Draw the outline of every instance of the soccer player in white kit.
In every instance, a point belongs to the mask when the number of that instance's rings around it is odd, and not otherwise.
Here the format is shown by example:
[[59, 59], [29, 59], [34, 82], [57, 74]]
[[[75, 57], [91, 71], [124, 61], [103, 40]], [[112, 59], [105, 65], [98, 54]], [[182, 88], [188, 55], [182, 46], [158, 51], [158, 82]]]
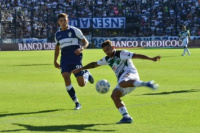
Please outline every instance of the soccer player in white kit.
[[191, 53], [189, 52], [188, 45], [190, 41], [190, 34], [189, 30], [187, 30], [185, 25], [182, 25], [181, 29], [182, 27], [182, 30], [179, 34], [179, 40], [183, 41], [182, 42], [182, 46], [184, 47], [184, 51], [182, 55], [183, 57], [185, 54], [185, 52], [187, 52], [189, 56]]
[[140, 80], [139, 75], [131, 59], [136, 59], [136, 58], [140, 59], [144, 59], [148, 60], [157, 61], [162, 57], [158, 56], [152, 58], [144, 55], [129, 52], [125, 50], [115, 50], [110, 39], [102, 43], [102, 48], [105, 53], [107, 56], [103, 58], [97, 62], [92, 62], [88, 64], [81, 68], [71, 71], [75, 74], [83, 70], [97, 67], [103, 65], [108, 65], [112, 68], [115, 73], [118, 80], [118, 84], [117, 85], [113, 91], [111, 97], [120, 113], [121, 113], [123, 117], [118, 123], [117, 121], [118, 124], [123, 123], [132, 123], [132, 119], [130, 115], [129, 115], [124, 103], [123, 102], [120, 98], [129, 93], [133, 91], [136, 87], [145, 86], [150, 88], [154, 90], [158, 88], [158, 84], [155, 84], [154, 81], [144, 82]]

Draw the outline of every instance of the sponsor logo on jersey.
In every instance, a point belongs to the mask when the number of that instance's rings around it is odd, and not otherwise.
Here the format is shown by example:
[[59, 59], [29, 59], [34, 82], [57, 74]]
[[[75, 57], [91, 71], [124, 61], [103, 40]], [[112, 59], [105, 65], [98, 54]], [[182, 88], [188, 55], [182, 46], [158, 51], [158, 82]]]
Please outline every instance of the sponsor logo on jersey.
[[58, 38], [62, 37], [61, 36], [61, 35], [57, 37]]
[[131, 54], [123, 51], [120, 53], [125, 56], [131, 56], [129, 55], [127, 54]]
[[72, 35], [71, 31], [70, 33], [69, 31], [68, 36], [71, 37]]

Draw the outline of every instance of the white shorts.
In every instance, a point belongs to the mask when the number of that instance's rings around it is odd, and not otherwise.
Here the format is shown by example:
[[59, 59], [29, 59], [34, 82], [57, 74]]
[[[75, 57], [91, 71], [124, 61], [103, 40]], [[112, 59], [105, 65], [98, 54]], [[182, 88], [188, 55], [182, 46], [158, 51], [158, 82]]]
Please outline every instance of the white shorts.
[[183, 46], [187, 46], [189, 41], [188, 42], [187, 36], [184, 40], [183, 38], [182, 45]]
[[134, 90], [135, 90], [136, 87], [131, 87], [123, 88], [119, 86], [119, 83], [123, 81], [134, 80], [140, 80], [138, 73], [128, 72], [124, 72], [120, 77], [118, 80], [118, 84], [115, 88], [114, 91], [116, 89], [121, 91], [123, 96], [127, 94], [128, 94]]

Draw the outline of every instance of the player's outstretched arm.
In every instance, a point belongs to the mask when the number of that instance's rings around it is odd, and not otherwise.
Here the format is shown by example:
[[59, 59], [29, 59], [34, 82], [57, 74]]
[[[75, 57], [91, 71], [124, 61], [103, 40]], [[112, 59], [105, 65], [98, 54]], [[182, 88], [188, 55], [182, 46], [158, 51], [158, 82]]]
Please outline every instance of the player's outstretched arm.
[[83, 70], [88, 69], [95, 68], [99, 66], [97, 63], [98, 62], [92, 62], [86, 65], [81, 68], [72, 70], [72, 73], [76, 74], [77, 73]]
[[131, 58], [136, 59], [144, 59], [149, 60], [156, 61], [160, 60], [161, 56], [151, 57], [145, 56], [147, 55], [137, 54], [133, 54], [133, 57]]
[[59, 55], [60, 49], [58, 45], [55, 46], [54, 60], [54, 65], [55, 67], [60, 69], [60, 66], [57, 62], [58, 57]]
[[191, 41], [190, 32], [188, 32], [188, 34], [189, 44]]
[[178, 37], [179, 42], [181, 39], [179, 34]]
[[81, 40], [82, 44], [82, 48], [85, 49], [88, 47], [89, 43], [87, 39], [85, 38], [84, 38]]

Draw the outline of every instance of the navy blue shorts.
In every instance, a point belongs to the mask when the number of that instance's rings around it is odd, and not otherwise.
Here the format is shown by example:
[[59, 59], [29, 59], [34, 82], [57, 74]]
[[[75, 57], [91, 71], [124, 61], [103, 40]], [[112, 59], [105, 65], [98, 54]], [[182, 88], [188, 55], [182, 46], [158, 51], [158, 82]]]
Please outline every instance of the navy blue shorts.
[[[82, 66], [81, 62], [80, 64], [73, 65], [75, 64], [67, 64], [67, 63], [63, 61], [64, 62], [61, 62], [60, 66], [61, 70], [61, 74], [62, 73], [66, 72], [71, 73], [72, 70], [77, 69], [82, 67]], [[84, 75], [84, 71], [82, 71], [80, 72], [75, 74], [75, 77], [79, 76], [83, 76]]]

